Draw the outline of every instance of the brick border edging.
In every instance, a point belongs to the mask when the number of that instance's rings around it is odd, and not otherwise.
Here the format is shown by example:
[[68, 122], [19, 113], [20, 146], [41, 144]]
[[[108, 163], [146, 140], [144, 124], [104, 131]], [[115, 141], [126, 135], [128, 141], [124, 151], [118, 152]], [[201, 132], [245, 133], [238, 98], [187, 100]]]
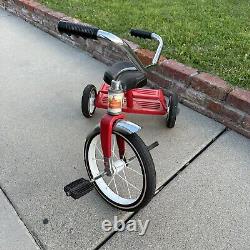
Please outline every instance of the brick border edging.
[[[161, 57], [159, 64], [148, 77], [150, 86], [154, 88], [161, 88], [174, 91], [178, 94], [182, 103], [187, 106], [197, 111], [222, 123], [228, 127], [250, 138], [250, 91], [241, 89], [236, 87], [234, 88], [223, 80], [216, 76], [211, 75], [172, 60]], [[124, 56], [120, 50], [105, 41], [85, 40], [81, 38], [71, 37], [59, 34], [57, 30], [57, 22], [62, 19], [75, 22], [80, 21], [67, 16], [62, 13], [53, 11], [32, 0], [0, 0], [0, 6], [29, 22], [50, 34], [74, 46], [81, 48], [90, 53], [93, 57], [102, 62], [109, 65], [119, 60], [124, 60]], [[139, 48], [138, 45], [128, 41], [129, 44], [143, 63], [147, 64], [151, 62], [154, 53], [148, 50]]]

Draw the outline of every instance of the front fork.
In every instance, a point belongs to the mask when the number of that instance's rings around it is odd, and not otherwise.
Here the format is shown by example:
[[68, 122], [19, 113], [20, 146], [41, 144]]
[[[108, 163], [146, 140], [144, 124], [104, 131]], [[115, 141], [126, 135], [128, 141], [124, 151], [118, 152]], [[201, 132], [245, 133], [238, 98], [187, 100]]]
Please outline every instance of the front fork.
[[[116, 115], [112, 116], [112, 115], [107, 114], [101, 119], [100, 126], [100, 131], [101, 143], [104, 159], [104, 170], [106, 173], [106, 175], [111, 176], [113, 172], [112, 167], [112, 157], [111, 159], [112, 153], [112, 133], [114, 125], [118, 120], [122, 120], [126, 117], [122, 114]], [[121, 159], [124, 156], [125, 150], [125, 142], [120, 136], [116, 136], [116, 138], [119, 150], [119, 155]]]

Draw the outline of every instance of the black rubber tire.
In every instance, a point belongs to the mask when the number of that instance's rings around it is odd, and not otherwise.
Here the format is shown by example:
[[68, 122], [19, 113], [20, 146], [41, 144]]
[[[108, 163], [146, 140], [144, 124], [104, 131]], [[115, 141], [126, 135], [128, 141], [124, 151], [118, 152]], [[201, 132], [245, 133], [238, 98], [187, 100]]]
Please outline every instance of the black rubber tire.
[[169, 93], [168, 97], [169, 99], [169, 111], [166, 120], [166, 126], [169, 128], [173, 128], [175, 126], [176, 118], [178, 111], [178, 105], [179, 101], [178, 96], [176, 93]]
[[[108, 198], [99, 188], [95, 182], [94, 183], [95, 188], [104, 200], [113, 206], [119, 209], [126, 211], [136, 211], [147, 205], [151, 200], [155, 194], [156, 184], [156, 175], [154, 163], [151, 155], [142, 139], [136, 134], [129, 134], [131, 135], [115, 132], [114, 130], [113, 134], [119, 135], [125, 139], [128, 144], [132, 145], [134, 151], [139, 161], [141, 166], [144, 179], [143, 184], [143, 188], [141, 194], [137, 200], [133, 204], [127, 205], [119, 204]], [[94, 178], [93, 177], [89, 165], [88, 153], [90, 145], [93, 139], [100, 134], [100, 128], [96, 129], [87, 137], [84, 148], [84, 157], [86, 169], [90, 179]]]
[[90, 84], [86, 86], [83, 91], [81, 103], [81, 108], [83, 116], [85, 116], [87, 118], [91, 118], [95, 112], [96, 106], [92, 112], [89, 109], [89, 105], [91, 94], [94, 90], [95, 94], [95, 98], [97, 95], [97, 91], [95, 86], [91, 84]]

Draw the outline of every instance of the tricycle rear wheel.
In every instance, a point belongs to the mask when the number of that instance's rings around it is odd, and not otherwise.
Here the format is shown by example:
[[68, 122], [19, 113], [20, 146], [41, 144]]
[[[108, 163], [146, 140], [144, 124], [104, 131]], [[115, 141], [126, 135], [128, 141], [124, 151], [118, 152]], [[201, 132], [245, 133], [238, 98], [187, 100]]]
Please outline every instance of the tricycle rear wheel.
[[91, 84], [90, 84], [86, 86], [83, 92], [81, 103], [81, 107], [82, 113], [86, 118], [90, 118], [92, 117], [94, 113], [96, 108], [95, 105], [95, 100], [97, 95], [97, 91], [95, 86]]
[[178, 111], [178, 102], [179, 104], [178, 95], [175, 93], [169, 93], [168, 98], [168, 113], [166, 119], [166, 126], [169, 128], [173, 128], [175, 126], [176, 118]]

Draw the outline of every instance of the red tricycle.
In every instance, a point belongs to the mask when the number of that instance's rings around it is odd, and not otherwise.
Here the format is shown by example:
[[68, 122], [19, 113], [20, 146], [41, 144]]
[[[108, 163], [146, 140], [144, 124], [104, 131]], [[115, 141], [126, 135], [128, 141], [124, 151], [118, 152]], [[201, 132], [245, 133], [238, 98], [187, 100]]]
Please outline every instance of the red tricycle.
[[[87, 118], [92, 117], [96, 108], [108, 109], [108, 93], [112, 80], [120, 80], [124, 94], [122, 109], [122, 112], [138, 114], [161, 115], [165, 115], [166, 122], [166, 126], [170, 128], [174, 127], [177, 115], [178, 97], [175, 93], [169, 93], [168, 97], [166, 98], [162, 89], [153, 89], [145, 88], [147, 81], [146, 73], [152, 66], [156, 65], [159, 59], [163, 44], [161, 37], [153, 33], [139, 30], [131, 30], [131, 35], [146, 38], [154, 39], [158, 41], [159, 45], [152, 62], [153, 63], [145, 68], [123, 40], [123, 50], [126, 49], [127, 54], [131, 62], [124, 61], [113, 64], [104, 74], [104, 81], [98, 93], [95, 86], [90, 84], [86, 86], [83, 92], [81, 104], [82, 114]], [[120, 46], [116, 41], [110, 40]]]
[[87, 85], [83, 92], [81, 106], [83, 115], [88, 118], [92, 117], [96, 108], [107, 109], [107, 113], [102, 118], [100, 122], [87, 137], [84, 146], [84, 158], [85, 164], [90, 180], [79, 179], [67, 185], [64, 189], [67, 195], [77, 199], [84, 195], [94, 188], [107, 202], [116, 207], [127, 211], [138, 210], [147, 204], [152, 198], [155, 192], [156, 184], [156, 174], [153, 160], [149, 151], [159, 145], [156, 141], [147, 147], [137, 133], [142, 128], [138, 125], [126, 120], [122, 112], [131, 113], [157, 115], [166, 115], [166, 125], [170, 128], [174, 127], [177, 113], [178, 98], [176, 94], [170, 94], [166, 99], [161, 89], [156, 90], [144, 88], [147, 83], [147, 79], [146, 74], [149, 68], [157, 64], [163, 46], [163, 42], [160, 36], [154, 33], [140, 30], [131, 30], [131, 35], [134, 36], [156, 40], [159, 44], [151, 65], [144, 67], [127, 43], [113, 34], [99, 29], [79, 24], [60, 21], [58, 24], [58, 30], [69, 35], [73, 35], [80, 36], [86, 39], [104, 39], [117, 45], [128, 57], [129, 61], [118, 62], [111, 66], [104, 74], [104, 82], [97, 94], [95, 85]]

